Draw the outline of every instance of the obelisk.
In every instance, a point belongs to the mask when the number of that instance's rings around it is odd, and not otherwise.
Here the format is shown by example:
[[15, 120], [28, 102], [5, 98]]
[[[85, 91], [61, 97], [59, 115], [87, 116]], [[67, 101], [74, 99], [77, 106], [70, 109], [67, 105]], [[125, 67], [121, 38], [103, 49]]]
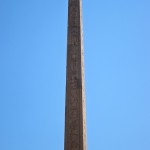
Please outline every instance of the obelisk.
[[82, 0], [68, 0], [68, 27], [67, 48], [67, 61], [66, 82], [66, 91], [65, 122], [65, 137], [64, 150], [87, 150], [86, 145], [86, 116], [85, 107], [84, 76], [84, 55], [83, 44], [82, 23]]

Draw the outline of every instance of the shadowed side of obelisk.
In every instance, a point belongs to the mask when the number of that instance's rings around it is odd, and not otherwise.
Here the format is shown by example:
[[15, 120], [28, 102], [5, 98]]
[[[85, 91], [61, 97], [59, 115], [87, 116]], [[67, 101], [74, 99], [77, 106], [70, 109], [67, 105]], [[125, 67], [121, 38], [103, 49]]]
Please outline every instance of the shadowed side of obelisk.
[[68, 5], [68, 29], [67, 50], [67, 62], [66, 83], [66, 97], [65, 118], [65, 145], [64, 150], [86, 150], [86, 123], [85, 106], [84, 85], [84, 64], [83, 57], [82, 29], [81, 0], [69, 0]]

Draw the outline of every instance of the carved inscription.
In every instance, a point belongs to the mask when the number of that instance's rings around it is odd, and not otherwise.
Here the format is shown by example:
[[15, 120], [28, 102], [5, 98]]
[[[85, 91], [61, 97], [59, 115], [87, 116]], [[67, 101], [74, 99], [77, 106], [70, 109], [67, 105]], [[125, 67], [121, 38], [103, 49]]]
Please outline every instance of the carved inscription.
[[76, 88], [74, 89], [72, 89], [70, 95], [71, 93], [70, 98], [70, 120], [69, 118], [70, 122], [69, 120], [70, 124], [69, 124], [70, 126], [70, 144], [71, 150], [73, 149], [77, 149], [78, 150], [79, 148], [79, 113], [78, 109], [79, 109], [78, 92]]
[[71, 146], [71, 150], [79, 150], [79, 139], [78, 135], [74, 134], [71, 136], [71, 142], [72, 140]]
[[70, 79], [70, 84], [72, 89], [76, 89], [77, 85], [77, 79], [75, 75], [72, 75]]
[[78, 34], [78, 27], [74, 26], [71, 28], [71, 35], [73, 36], [77, 36]]
[[[79, 21], [78, 16], [78, 9], [77, 5], [72, 5], [74, 4], [70, 5], [70, 21], [71, 19], [70, 26], [70, 30], [69, 28], [70, 34], [70, 40], [71, 38], [70, 45], [69, 53], [70, 55], [70, 80], [69, 78], [70, 84], [70, 105], [69, 115], [70, 137], [70, 150], [79, 150], [79, 129], [80, 127], [79, 122], [80, 124], [79, 115], [79, 108], [78, 83], [79, 85], [78, 76], [78, 67], [79, 63], [78, 63], [79, 39], [79, 29], [78, 25]], [[73, 1], [71, 2], [75, 2], [77, 1]]]

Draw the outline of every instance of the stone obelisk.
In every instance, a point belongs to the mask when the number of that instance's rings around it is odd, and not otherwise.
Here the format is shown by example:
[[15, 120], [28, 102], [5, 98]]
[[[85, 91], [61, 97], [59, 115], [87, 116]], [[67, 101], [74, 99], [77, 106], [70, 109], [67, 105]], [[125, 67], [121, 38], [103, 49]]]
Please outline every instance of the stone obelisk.
[[85, 103], [84, 82], [84, 57], [82, 27], [82, 0], [68, 0], [68, 28], [67, 49], [67, 62], [66, 83], [66, 96], [65, 117], [65, 137], [64, 150], [87, 150], [86, 145], [86, 122]]

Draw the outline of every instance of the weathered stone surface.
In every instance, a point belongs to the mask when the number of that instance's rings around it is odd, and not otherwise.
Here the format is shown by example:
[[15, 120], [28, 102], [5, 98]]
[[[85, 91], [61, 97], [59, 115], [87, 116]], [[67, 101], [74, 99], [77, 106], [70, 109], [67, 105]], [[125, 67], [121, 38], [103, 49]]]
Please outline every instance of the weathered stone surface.
[[65, 126], [65, 145], [64, 150], [87, 150], [86, 145], [86, 121], [85, 106], [84, 85], [84, 58], [82, 34], [82, 15], [81, 4], [81, 0], [69, 0], [68, 5], [68, 31], [67, 52], [67, 65], [66, 86], [66, 95]]

